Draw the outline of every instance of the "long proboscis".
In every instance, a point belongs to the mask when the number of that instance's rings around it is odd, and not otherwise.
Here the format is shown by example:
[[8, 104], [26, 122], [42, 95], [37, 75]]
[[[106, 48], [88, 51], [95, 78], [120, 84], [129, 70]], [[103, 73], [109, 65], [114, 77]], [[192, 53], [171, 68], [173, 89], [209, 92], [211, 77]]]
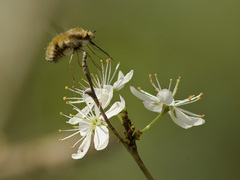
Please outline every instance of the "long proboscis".
[[110, 58], [113, 60], [113, 58], [105, 51], [101, 48], [91, 41], [90, 42], [91, 44], [96, 47], [100, 50]]

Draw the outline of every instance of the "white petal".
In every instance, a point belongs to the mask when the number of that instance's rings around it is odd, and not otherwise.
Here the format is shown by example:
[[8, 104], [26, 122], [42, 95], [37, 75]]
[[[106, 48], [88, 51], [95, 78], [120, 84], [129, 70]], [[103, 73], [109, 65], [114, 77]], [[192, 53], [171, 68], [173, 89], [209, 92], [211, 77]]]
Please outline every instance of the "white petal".
[[111, 107], [106, 113], [106, 115], [109, 119], [114, 116], [121, 112], [124, 108], [125, 106], [125, 101], [120, 95], [120, 103], [119, 101], [114, 103]]
[[121, 71], [119, 71], [118, 80], [119, 81], [116, 81], [113, 85], [113, 89], [119, 90], [123, 88], [126, 83], [130, 81], [133, 75], [133, 72], [135, 71], [131, 70], [130, 72], [126, 74], [126, 75], [125, 77]]
[[75, 159], [80, 159], [84, 157], [88, 150], [90, 146], [91, 140], [91, 131], [90, 131], [85, 138], [78, 149], [77, 153], [72, 154], [72, 158]]
[[[169, 114], [174, 122], [178, 125], [181, 126], [181, 127], [186, 129], [191, 127], [194, 126], [202, 125], [205, 121], [204, 119], [197, 117], [192, 117], [187, 115], [182, 112], [177, 108], [176, 108], [173, 110], [169, 111]], [[172, 111], [176, 110], [175, 111], [175, 112]]]
[[151, 111], [160, 113], [162, 110], [162, 104], [159, 104], [147, 101], [144, 101], [143, 103], [146, 108]]
[[173, 93], [167, 89], [163, 89], [159, 91], [157, 95], [157, 96], [162, 103], [167, 105], [168, 106], [173, 106], [174, 104]]
[[153, 96], [149, 96], [140, 92], [137, 90], [132, 86], [130, 86], [130, 89], [133, 94], [140, 99], [144, 101], [147, 101], [152, 102], [150, 101], [155, 102], [159, 102], [159, 99], [156, 97], [152, 95]]
[[106, 148], [107, 144], [108, 146], [109, 138], [109, 131], [107, 127], [105, 126], [97, 126], [95, 130], [94, 141], [94, 145], [96, 150], [101, 150], [105, 148]]
[[99, 91], [100, 94], [97, 94], [97, 96], [99, 100], [102, 104], [103, 109], [105, 109], [109, 104], [110, 103], [113, 96], [113, 87], [110, 85], [105, 85], [103, 89], [102, 88], [100, 93]]
[[91, 126], [91, 122], [84, 120], [81, 119], [79, 123], [79, 129], [81, 136], [86, 136], [86, 135], [90, 130]]

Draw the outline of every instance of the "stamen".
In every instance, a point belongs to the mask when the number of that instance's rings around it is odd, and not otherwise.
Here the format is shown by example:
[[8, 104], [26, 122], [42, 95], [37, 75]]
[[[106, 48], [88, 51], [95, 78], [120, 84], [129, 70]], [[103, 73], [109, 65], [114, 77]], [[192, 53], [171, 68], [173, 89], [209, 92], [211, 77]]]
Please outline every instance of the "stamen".
[[59, 133], [60, 132], [63, 130], [59, 129]]
[[109, 82], [109, 84], [110, 84], [115, 76], [116, 73], [120, 65], [120, 62], [119, 62], [116, 67], [112, 76]]
[[170, 91], [171, 86], [172, 82], [172, 79], [170, 79], [169, 87], [168, 90]]
[[173, 91], [173, 97], [174, 97], [178, 89], [178, 86], [180, 82], [181, 77], [179, 76], [177, 80], [176, 84]]
[[65, 86], [66, 91], [68, 88], [68, 86]]
[[60, 137], [58, 140], [59, 142], [63, 140], [61, 139]]
[[158, 85], [158, 89], [161, 90], [161, 87], [157, 77], [157, 74], [155, 72], [155, 78]]
[[140, 91], [141, 89], [141, 87], [136, 88]]
[[62, 100], [66, 100], [66, 96], [62, 98], [64, 99]]

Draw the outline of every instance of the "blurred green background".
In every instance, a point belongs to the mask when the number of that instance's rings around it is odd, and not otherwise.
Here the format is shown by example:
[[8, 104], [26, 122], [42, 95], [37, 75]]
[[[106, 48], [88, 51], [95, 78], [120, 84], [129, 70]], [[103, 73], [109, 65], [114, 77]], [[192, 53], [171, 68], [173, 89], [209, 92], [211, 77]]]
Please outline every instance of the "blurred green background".
[[[68, 148], [77, 141], [78, 137], [59, 143], [56, 139], [69, 135], [65, 133], [58, 133], [59, 128], [69, 128], [64, 117], [58, 115], [60, 111], [67, 113], [73, 112], [61, 98], [70, 93], [63, 88], [67, 85], [71, 87], [72, 81], [68, 65], [69, 57], [65, 57], [58, 63], [50, 63], [45, 61], [45, 51], [48, 44], [56, 34], [73, 27], [80, 27], [94, 31], [96, 36], [94, 42], [112, 55], [115, 59], [114, 63], [121, 62], [121, 69], [125, 74], [134, 68], [134, 77], [120, 93], [126, 100], [129, 115], [137, 129], [141, 129], [151, 121], [157, 114], [149, 111], [144, 108], [141, 101], [134, 97], [129, 90], [130, 84], [136, 87], [140, 86], [149, 93], [154, 93], [148, 78], [148, 73], [157, 73], [162, 87], [168, 87], [169, 79], [173, 77], [174, 83], [178, 76], [182, 77], [176, 99], [183, 99], [192, 94], [204, 93], [202, 100], [183, 108], [199, 114], [206, 114], [204, 125], [186, 130], [179, 127], [166, 115], [143, 135], [138, 143], [139, 153], [155, 179], [173, 180], [232, 179], [240, 179], [240, 120], [239, 116], [240, 100], [239, 89], [240, 75], [239, 70], [240, 60], [240, 1], [234, 0], [128, 0], [116, 1], [112, 0], [52, 1], [9, 0], [11, 1], [0, 1], [1, 42], [0, 47], [1, 118], [0, 125], [0, 179], [12, 180], [73, 179], [145, 179], [138, 167], [122, 145], [117, 143], [115, 138], [111, 136], [111, 142], [105, 150], [97, 152], [93, 147], [82, 160], [71, 160], [71, 154], [77, 150]], [[75, 58], [73, 63], [75, 75], [79, 80], [83, 76]], [[122, 131], [116, 119], [111, 119]]]

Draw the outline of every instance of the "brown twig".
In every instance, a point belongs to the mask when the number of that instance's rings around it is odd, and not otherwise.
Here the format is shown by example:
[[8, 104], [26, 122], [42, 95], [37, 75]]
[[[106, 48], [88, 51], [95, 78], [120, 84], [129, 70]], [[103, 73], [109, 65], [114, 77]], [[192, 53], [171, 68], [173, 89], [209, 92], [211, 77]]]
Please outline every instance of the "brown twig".
[[128, 111], [124, 110], [120, 114], [123, 121], [123, 125], [125, 129], [125, 138], [126, 140], [123, 139], [112, 125], [109, 120], [104, 111], [95, 93], [92, 82], [89, 70], [86, 61], [87, 57], [87, 53], [83, 52], [82, 66], [83, 70], [84, 73], [89, 83], [90, 87], [91, 90], [84, 92], [87, 94], [92, 98], [97, 106], [98, 106], [103, 117], [108, 126], [114, 134], [124, 146], [128, 151], [131, 155], [142, 171], [147, 179], [149, 180], [153, 180], [153, 178], [141, 159], [138, 153], [136, 142], [137, 139], [138, 141], [141, 134], [141, 130], [138, 130], [138, 131], [134, 133], [135, 128], [134, 127], [131, 121], [128, 117], [127, 112]]

